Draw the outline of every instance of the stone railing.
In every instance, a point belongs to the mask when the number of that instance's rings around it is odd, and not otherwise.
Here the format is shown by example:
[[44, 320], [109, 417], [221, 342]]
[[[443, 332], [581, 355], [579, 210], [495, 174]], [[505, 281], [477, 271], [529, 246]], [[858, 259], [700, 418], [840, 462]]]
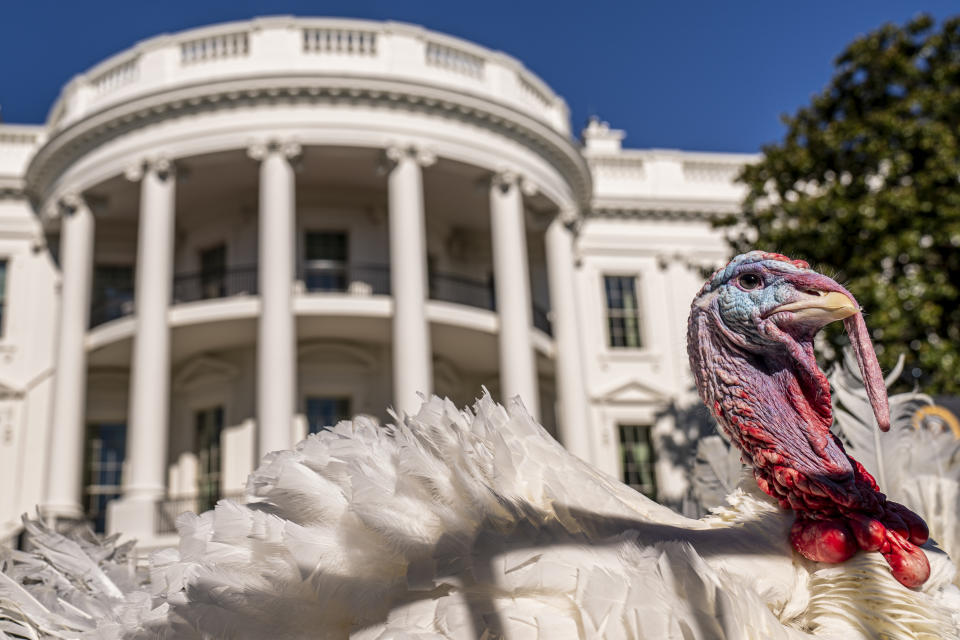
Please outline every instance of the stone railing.
[[132, 83], [137, 81], [139, 74], [138, 56], [134, 55], [121, 60], [96, 74], [90, 81], [93, 91], [98, 95], [104, 94], [118, 88]]
[[368, 30], [333, 28], [303, 28], [303, 51], [307, 53], [373, 56], [377, 55], [377, 32]]
[[684, 178], [691, 182], [716, 182], [729, 183], [733, 181], [743, 168], [744, 164], [741, 159], [731, 160], [709, 160], [684, 160], [683, 165]]
[[546, 84], [514, 58], [459, 39], [403, 23], [339, 19], [273, 17], [213, 26], [152, 38], [105, 61], [68, 83], [51, 112], [48, 126], [55, 131], [92, 114], [133, 99], [149, 96], [161, 104], [164, 91], [192, 87], [210, 87], [219, 82], [271, 76], [328, 77], [365, 77], [431, 86], [477, 96], [512, 108], [563, 133], [569, 134], [569, 113], [565, 103]]
[[242, 57], [247, 55], [249, 51], [249, 40], [247, 31], [218, 34], [185, 41], [180, 44], [181, 58], [181, 64], [189, 64], [201, 62], [209, 62], [229, 58]]
[[44, 127], [28, 125], [10, 125], [0, 124], [0, 184], [0, 191], [10, 186], [8, 182], [12, 180], [20, 184], [27, 165], [36, 148], [44, 139]]
[[485, 61], [483, 57], [474, 55], [461, 49], [429, 41], [426, 46], [426, 64], [442, 68], [474, 78], [483, 79], [484, 73]]

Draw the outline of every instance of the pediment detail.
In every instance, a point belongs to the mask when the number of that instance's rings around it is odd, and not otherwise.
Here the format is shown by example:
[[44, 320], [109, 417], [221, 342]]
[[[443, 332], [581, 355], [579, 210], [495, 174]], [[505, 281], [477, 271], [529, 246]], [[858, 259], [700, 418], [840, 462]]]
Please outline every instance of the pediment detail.
[[347, 367], [364, 371], [371, 371], [377, 368], [378, 362], [377, 357], [364, 347], [348, 342], [340, 342], [321, 341], [306, 344], [298, 349], [298, 359], [301, 363], [306, 360], [327, 366], [342, 367]]
[[202, 355], [192, 359], [179, 368], [173, 379], [173, 386], [178, 389], [185, 389], [199, 384], [225, 382], [235, 378], [240, 371], [235, 365], [216, 357], [208, 355]]
[[597, 402], [610, 403], [637, 404], [663, 404], [671, 401], [672, 395], [669, 391], [649, 382], [636, 379], [629, 379], [620, 381], [593, 395], [593, 400]]
[[24, 389], [18, 387], [7, 381], [0, 379], [0, 400], [10, 400], [22, 398], [24, 395]]

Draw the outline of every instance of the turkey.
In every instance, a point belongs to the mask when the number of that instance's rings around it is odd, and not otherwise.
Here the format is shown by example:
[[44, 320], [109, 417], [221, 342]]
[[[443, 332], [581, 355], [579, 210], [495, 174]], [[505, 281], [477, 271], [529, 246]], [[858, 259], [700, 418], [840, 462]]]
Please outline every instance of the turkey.
[[113, 538], [65, 537], [35, 521], [25, 520], [36, 548], [33, 552], [8, 551], [0, 561], [0, 638], [349, 638], [360, 640], [467, 638], [552, 639], [787, 639], [960, 638], [960, 597], [951, 560], [925, 537], [923, 519], [883, 495], [871, 477], [830, 433], [830, 388], [813, 360], [812, 337], [826, 322], [843, 318], [854, 345], [870, 403], [880, 426], [889, 426], [885, 388], [856, 303], [837, 283], [779, 255], [751, 251], [714, 274], [695, 299], [690, 316], [689, 353], [700, 394], [753, 470], [721, 506], [700, 521], [680, 516], [572, 456], [531, 419], [517, 399], [502, 408], [485, 393], [470, 410], [433, 396], [417, 412], [385, 427], [362, 416], [307, 438], [293, 450], [270, 453], [249, 479], [246, 504], [222, 500], [213, 511], [179, 517], [180, 548], [154, 553], [146, 567], [136, 563], [132, 549]]

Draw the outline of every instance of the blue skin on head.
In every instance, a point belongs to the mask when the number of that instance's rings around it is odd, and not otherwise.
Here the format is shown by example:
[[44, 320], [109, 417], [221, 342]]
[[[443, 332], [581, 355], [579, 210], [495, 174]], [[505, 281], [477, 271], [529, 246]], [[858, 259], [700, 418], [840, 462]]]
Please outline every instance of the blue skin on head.
[[[791, 262], [763, 251], [754, 251], [735, 257], [727, 266], [716, 272], [697, 297], [701, 299], [716, 297], [719, 317], [729, 329], [742, 336], [748, 343], [759, 346], [776, 342], [761, 328], [761, 321], [777, 307], [798, 300], [803, 290], [832, 291], [846, 291], [832, 280], [805, 267], [805, 263]], [[795, 337], [811, 337], [812, 331], [808, 335]]]

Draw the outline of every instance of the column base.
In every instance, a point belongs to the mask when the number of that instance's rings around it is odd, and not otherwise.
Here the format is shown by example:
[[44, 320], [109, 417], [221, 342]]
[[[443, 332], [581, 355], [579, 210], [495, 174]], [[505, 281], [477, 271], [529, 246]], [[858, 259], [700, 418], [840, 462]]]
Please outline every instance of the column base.
[[119, 533], [126, 537], [144, 541], [150, 541], [157, 537], [157, 499], [145, 496], [125, 497], [109, 502], [107, 508], [106, 528], [108, 534]]
[[49, 503], [41, 505], [39, 509], [42, 519], [49, 522], [53, 522], [61, 520], [85, 520], [86, 518], [84, 511], [78, 503]]

